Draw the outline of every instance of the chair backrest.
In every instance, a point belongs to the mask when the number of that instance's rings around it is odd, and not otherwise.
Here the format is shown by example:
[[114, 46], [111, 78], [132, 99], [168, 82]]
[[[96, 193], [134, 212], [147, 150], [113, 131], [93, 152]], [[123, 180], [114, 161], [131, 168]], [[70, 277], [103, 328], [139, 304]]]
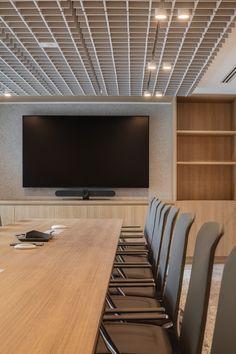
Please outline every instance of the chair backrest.
[[144, 234], [146, 234], [149, 222], [150, 212], [151, 212], [152, 204], [154, 200], [158, 200], [157, 198], [153, 197], [152, 197], [149, 202], [147, 210], [145, 223], [144, 226]]
[[226, 262], [222, 278], [218, 307], [213, 338], [212, 346], [211, 350], [211, 354], [236, 354], [236, 304], [235, 306], [236, 298], [236, 278], [235, 274], [236, 266], [236, 246], [231, 252]]
[[153, 240], [153, 236], [155, 233], [155, 229], [158, 227], [160, 218], [160, 213], [164, 205], [160, 200], [155, 200], [152, 204], [152, 206], [150, 216], [151, 219], [149, 223], [148, 231], [146, 237], [147, 242], [149, 246], [150, 249], [152, 241]]
[[190, 229], [195, 217], [190, 213], [185, 213], [181, 214], [176, 223], [172, 242], [170, 259], [167, 276], [165, 287], [163, 293], [163, 303], [169, 316], [173, 323], [175, 328], [177, 324], [178, 311], [180, 299], [185, 261], [188, 239]]
[[169, 261], [170, 249], [173, 233], [173, 231], [175, 223], [179, 210], [179, 208], [175, 207], [171, 207], [171, 208], [167, 216], [163, 235], [162, 244], [160, 252], [159, 264], [157, 269], [157, 273], [156, 277], [157, 281], [157, 290], [161, 297], [163, 296], [163, 292], [165, 283], [166, 276], [168, 263]]
[[144, 234], [146, 238], [148, 243], [150, 243], [150, 241], [152, 238], [154, 228], [156, 220], [157, 208], [161, 201], [154, 198], [150, 207], [150, 211], [148, 215], [147, 222], [145, 227], [145, 231]]
[[157, 269], [159, 262], [160, 253], [163, 237], [166, 220], [168, 213], [171, 207], [170, 205], [166, 204], [165, 204], [160, 213], [160, 218], [158, 228], [155, 228], [156, 234], [153, 235], [153, 239], [152, 241], [150, 253], [151, 259], [150, 259], [153, 265], [155, 271], [155, 269]]
[[[190, 279], [181, 329], [179, 341], [181, 354], [201, 354], [205, 327], [210, 289], [212, 272], [216, 247], [223, 234], [222, 228], [217, 222], [206, 222], [200, 229], [197, 235], [193, 259]], [[221, 354], [228, 353], [224, 350]]]

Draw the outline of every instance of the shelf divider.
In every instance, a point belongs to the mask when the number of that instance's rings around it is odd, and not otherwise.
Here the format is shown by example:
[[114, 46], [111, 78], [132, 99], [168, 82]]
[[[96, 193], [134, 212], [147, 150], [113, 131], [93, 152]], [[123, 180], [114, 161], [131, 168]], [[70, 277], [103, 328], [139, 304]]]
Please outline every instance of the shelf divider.
[[236, 131], [234, 130], [226, 130], [228, 131], [220, 130], [184, 130], [177, 130], [177, 135], [195, 135], [212, 136], [232, 136], [236, 135]]
[[177, 161], [177, 164], [180, 165], [236, 165], [236, 161]]

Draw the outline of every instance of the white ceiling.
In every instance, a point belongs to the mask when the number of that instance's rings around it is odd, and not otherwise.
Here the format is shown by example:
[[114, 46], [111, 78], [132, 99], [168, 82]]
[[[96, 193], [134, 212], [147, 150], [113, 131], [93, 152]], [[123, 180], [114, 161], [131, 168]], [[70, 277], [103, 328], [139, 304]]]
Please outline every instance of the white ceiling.
[[[155, 8], [160, 7], [160, 0], [50, 0], [0, 0], [0, 95], [8, 91], [17, 96], [141, 96], [147, 88], [154, 96], [156, 91], [161, 91], [165, 96], [190, 95], [195, 88], [235, 23], [236, 9], [236, 0], [194, 0], [161, 0], [168, 12], [168, 19], [158, 24], [154, 17]], [[190, 20], [181, 22], [176, 16], [179, 8], [190, 10]], [[157, 69], [151, 73], [147, 70], [147, 62], [153, 59], [157, 62]], [[162, 62], [171, 62], [172, 69], [169, 73], [162, 70]], [[42, 42], [54, 42], [57, 48], [41, 48]]]
[[228, 83], [222, 83], [222, 81], [226, 76], [236, 65], [236, 27], [232, 29], [232, 32], [219, 51], [217, 55], [196, 88], [193, 93], [200, 94], [236, 94], [236, 76]]

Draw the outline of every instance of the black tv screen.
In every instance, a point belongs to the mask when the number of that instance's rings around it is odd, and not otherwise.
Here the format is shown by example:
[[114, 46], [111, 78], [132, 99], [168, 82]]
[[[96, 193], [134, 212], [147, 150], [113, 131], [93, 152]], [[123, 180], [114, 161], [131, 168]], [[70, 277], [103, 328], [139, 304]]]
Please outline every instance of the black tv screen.
[[106, 188], [143, 188], [149, 186], [149, 117], [145, 116], [23, 116], [23, 187], [83, 187]]

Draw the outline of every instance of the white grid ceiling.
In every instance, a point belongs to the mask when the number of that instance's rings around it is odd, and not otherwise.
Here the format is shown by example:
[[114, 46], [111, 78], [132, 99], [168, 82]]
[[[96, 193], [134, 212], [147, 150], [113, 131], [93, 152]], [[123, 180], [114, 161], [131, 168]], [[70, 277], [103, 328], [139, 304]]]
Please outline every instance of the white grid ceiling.
[[[172, 96], [190, 95], [213, 59], [235, 22], [236, 10], [236, 1], [231, 0], [205, 1], [165, 0], [164, 5], [168, 13], [168, 19], [158, 24], [154, 17], [155, 8], [160, 5], [160, 1], [76, 0], [61, 0], [51, 1], [46, 0], [0, 1], [0, 95], [7, 91], [20, 96], [44, 96], [51, 95], [76, 96], [80, 95], [93, 96], [138, 96], [143, 95], [144, 90], [149, 90], [153, 96], [157, 90], [165, 95]], [[180, 7], [190, 9], [190, 20], [180, 21], [177, 17], [177, 11]], [[147, 63], [153, 59], [157, 62], [157, 69], [151, 73], [147, 70]], [[162, 62], [171, 62], [172, 68], [169, 73], [162, 70]], [[39, 43], [53, 42], [58, 45], [54, 48], [42, 48]]]

